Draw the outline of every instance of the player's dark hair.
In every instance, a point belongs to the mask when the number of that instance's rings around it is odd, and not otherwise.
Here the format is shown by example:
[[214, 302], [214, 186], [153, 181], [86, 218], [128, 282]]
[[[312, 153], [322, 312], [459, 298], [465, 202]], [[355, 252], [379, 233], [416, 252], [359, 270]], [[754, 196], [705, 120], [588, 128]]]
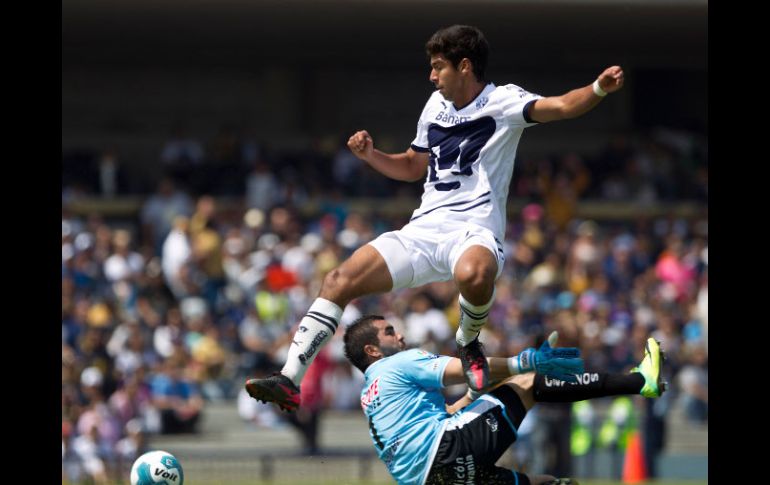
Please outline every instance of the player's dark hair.
[[379, 315], [364, 315], [353, 322], [347, 329], [344, 335], [344, 353], [346, 357], [355, 367], [364, 372], [370, 364], [369, 357], [364, 350], [365, 345], [379, 345], [378, 332], [378, 328], [373, 325], [374, 321], [384, 320], [384, 317]]
[[482, 32], [476, 27], [464, 25], [455, 25], [438, 30], [426, 43], [426, 51], [429, 57], [442, 54], [456, 69], [463, 58], [467, 58], [471, 61], [474, 73], [478, 81], [484, 82], [488, 56], [489, 46]]

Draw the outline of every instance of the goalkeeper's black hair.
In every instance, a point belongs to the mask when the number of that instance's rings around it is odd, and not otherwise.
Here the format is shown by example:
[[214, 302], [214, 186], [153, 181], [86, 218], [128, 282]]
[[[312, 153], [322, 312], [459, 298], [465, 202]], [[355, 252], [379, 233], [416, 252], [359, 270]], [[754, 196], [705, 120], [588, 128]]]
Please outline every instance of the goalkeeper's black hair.
[[373, 325], [373, 321], [385, 320], [383, 316], [377, 315], [364, 315], [353, 322], [347, 329], [344, 335], [344, 353], [346, 357], [355, 367], [364, 372], [370, 364], [370, 360], [363, 348], [367, 345], [379, 345], [378, 328]]

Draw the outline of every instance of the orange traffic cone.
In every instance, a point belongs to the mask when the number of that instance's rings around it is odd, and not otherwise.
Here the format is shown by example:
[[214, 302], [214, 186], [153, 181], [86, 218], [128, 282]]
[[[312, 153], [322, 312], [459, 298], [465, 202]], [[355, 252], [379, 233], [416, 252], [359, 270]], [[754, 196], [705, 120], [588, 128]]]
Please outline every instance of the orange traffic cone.
[[626, 451], [624, 463], [622, 480], [624, 484], [635, 484], [643, 482], [648, 478], [647, 473], [644, 452], [639, 432], [635, 431], [630, 438]]

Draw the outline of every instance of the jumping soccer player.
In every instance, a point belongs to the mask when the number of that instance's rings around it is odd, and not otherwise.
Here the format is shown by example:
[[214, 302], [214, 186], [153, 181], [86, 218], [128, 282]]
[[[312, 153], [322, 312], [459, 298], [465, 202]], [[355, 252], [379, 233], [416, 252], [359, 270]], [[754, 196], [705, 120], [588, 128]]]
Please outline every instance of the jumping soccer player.
[[580, 116], [597, 106], [606, 94], [620, 90], [624, 81], [623, 70], [616, 65], [605, 69], [593, 83], [554, 97], [541, 97], [513, 84], [497, 86], [485, 78], [489, 45], [481, 31], [471, 26], [455, 25], [436, 32], [425, 45], [431, 68], [429, 79], [437, 89], [428, 100], [419, 119], [416, 138], [404, 153], [388, 154], [375, 149], [373, 139], [367, 131], [359, 131], [350, 137], [348, 145], [354, 154], [388, 177], [406, 181], [425, 180], [421, 205], [402, 229], [386, 233], [360, 248], [338, 267], [325, 276], [320, 293], [299, 325], [282, 371], [266, 378], [247, 380], [246, 389], [257, 400], [276, 403], [284, 410], [296, 410], [300, 402], [300, 382], [317, 352], [335, 333], [345, 306], [356, 298], [403, 288], [413, 288], [432, 282], [453, 279], [458, 286], [461, 316], [456, 338], [459, 354], [468, 384], [475, 391], [489, 385], [489, 369], [478, 338], [494, 300], [494, 284], [504, 265], [502, 242], [505, 232], [507, 198], [517, 147], [524, 128], [540, 123]]

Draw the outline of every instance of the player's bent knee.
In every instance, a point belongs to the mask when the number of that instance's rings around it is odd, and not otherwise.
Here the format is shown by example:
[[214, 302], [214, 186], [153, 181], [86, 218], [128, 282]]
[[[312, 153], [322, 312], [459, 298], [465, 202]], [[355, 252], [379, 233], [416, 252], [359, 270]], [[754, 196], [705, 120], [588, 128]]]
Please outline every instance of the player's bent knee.
[[473, 293], [480, 293], [491, 292], [494, 285], [497, 269], [496, 265], [478, 264], [474, 264], [471, 262], [459, 262], [455, 269], [454, 278], [460, 288]]
[[482, 280], [466, 283], [457, 282], [460, 292], [465, 299], [474, 305], [484, 305], [489, 303], [494, 293], [494, 282], [488, 283]]
[[478, 278], [474, 267], [470, 264], [466, 263], [462, 264], [462, 263], [455, 268], [454, 277], [456, 281], [459, 285], [468, 286], [473, 284]]

